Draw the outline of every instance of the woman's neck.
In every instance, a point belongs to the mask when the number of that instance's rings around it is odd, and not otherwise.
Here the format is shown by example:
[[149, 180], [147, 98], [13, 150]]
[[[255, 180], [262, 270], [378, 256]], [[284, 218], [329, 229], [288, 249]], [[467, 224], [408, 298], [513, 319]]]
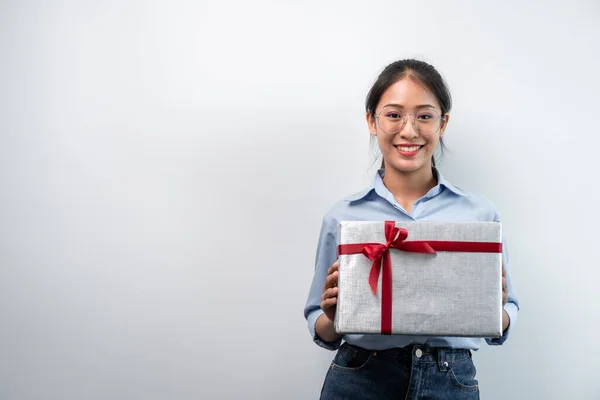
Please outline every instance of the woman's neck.
[[432, 168], [422, 168], [416, 171], [408, 172], [402, 172], [388, 166], [387, 165], [383, 179], [383, 183], [396, 199], [403, 208], [410, 213], [414, 202], [426, 194], [432, 188], [438, 183], [434, 174]]

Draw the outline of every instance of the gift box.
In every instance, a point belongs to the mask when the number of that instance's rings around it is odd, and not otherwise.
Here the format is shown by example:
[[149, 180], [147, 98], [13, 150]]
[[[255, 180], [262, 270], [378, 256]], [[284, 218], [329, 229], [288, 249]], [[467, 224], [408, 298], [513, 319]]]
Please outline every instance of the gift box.
[[383, 221], [344, 221], [339, 224], [338, 269], [338, 300], [334, 326], [338, 333], [367, 334], [396, 334], [429, 336], [500, 337], [502, 333], [502, 230], [499, 222], [405, 222]]

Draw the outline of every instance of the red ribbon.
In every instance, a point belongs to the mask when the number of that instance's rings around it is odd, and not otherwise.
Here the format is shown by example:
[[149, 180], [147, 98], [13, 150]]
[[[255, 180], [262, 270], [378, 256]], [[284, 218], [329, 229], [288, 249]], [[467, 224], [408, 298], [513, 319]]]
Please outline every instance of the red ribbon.
[[356, 254], [362, 253], [369, 259], [373, 261], [369, 277], [369, 284], [373, 293], [377, 295], [377, 282], [382, 271], [381, 333], [389, 335], [392, 329], [392, 269], [389, 249], [393, 248], [404, 251], [431, 254], [437, 254], [436, 251], [468, 252], [502, 253], [502, 243], [492, 242], [466, 242], [444, 241], [405, 241], [409, 234], [406, 229], [396, 227], [394, 221], [385, 221], [385, 232], [386, 244], [378, 243], [346, 244], [339, 244], [338, 249], [339, 255]]

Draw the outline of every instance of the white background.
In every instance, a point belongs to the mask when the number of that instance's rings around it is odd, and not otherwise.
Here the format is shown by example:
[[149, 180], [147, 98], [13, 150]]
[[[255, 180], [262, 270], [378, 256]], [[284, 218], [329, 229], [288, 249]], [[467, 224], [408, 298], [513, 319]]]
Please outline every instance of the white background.
[[599, 292], [597, 178], [600, 12], [598, 1], [493, 2], [305, 1], [1, 1], [0, 6], [0, 399], [316, 399], [333, 354], [313, 344], [302, 313], [314, 267], [314, 254], [322, 216], [336, 200], [365, 187], [373, 172], [363, 99], [382, 67], [399, 58], [418, 57], [435, 65], [447, 79], [455, 100], [441, 172], [459, 187], [487, 195], [500, 210], [509, 240], [510, 266], [522, 309], [512, 337], [503, 347], [483, 347], [475, 356], [483, 399], [600, 399]]

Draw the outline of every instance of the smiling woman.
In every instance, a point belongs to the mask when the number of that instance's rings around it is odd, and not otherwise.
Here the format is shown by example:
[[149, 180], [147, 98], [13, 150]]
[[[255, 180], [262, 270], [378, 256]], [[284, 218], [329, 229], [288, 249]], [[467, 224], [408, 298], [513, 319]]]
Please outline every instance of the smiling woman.
[[[432, 185], [433, 174], [431, 170], [435, 165], [434, 153], [443, 136], [450, 117], [451, 96], [440, 74], [428, 64], [414, 60], [402, 60], [389, 65], [382, 73], [367, 97], [366, 105], [367, 111], [367, 122], [372, 136], [376, 138], [378, 146], [383, 156], [383, 166], [386, 170], [385, 184], [404, 178], [409, 171], [412, 182], [428, 182]], [[410, 199], [402, 200], [397, 198], [410, 212]], [[411, 198], [417, 195], [407, 193]], [[406, 123], [410, 118], [413, 123]]]
[[[420, 123], [413, 125], [417, 131], [420, 126], [427, 137], [440, 131], [439, 140], [442, 152], [444, 147], [442, 137], [448, 121], [452, 105], [452, 98], [445, 82], [437, 70], [427, 63], [409, 59], [395, 62], [387, 66], [381, 74], [371, 89], [366, 100], [367, 117], [373, 137], [377, 138], [374, 118], [378, 120], [380, 131], [391, 134], [395, 134], [402, 130], [406, 121], [406, 105], [399, 103], [388, 103], [381, 97], [385, 94], [390, 95], [388, 88], [392, 92], [403, 89], [407, 83], [403, 78], [407, 77], [413, 84], [418, 85], [431, 103], [418, 105], [414, 108], [423, 112], [412, 116]], [[382, 109], [376, 112], [379, 103], [383, 104]], [[432, 155], [432, 164], [435, 168], [435, 160]], [[397, 114], [387, 114], [395, 111]], [[426, 119], [430, 122], [425, 125]]]
[[[330, 350], [338, 350], [327, 373], [321, 395], [321, 399], [379, 399], [396, 398], [479, 399], [479, 387], [470, 351], [479, 349], [481, 337], [452, 337], [364, 334], [339, 334], [334, 327], [338, 295], [338, 260], [339, 226], [341, 221], [394, 221], [407, 222], [430, 221], [500, 222], [498, 214], [493, 204], [485, 197], [463, 191], [446, 180], [435, 165], [434, 153], [440, 144], [450, 120], [451, 96], [441, 75], [429, 64], [416, 60], [401, 60], [391, 64], [384, 69], [368, 94], [366, 102], [366, 119], [368, 128], [383, 156], [382, 168], [376, 173], [370, 187], [335, 204], [324, 217], [317, 249], [315, 273], [304, 312], [312, 338], [318, 345]], [[508, 271], [506, 246], [502, 246], [502, 332], [500, 337], [484, 338], [489, 345], [501, 345], [507, 340], [519, 308]]]

